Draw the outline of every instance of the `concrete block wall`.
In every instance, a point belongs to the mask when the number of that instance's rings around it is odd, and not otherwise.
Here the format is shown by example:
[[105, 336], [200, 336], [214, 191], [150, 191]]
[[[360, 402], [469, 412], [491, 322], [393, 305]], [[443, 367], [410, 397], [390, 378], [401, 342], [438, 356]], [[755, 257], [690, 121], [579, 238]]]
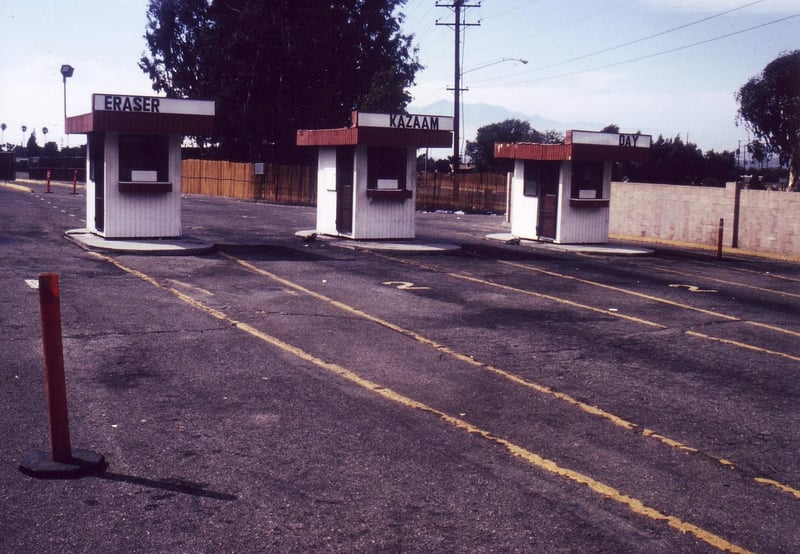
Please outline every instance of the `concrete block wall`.
[[[724, 219], [723, 246], [732, 248], [734, 241], [734, 223], [736, 203], [736, 183], [728, 183], [725, 188], [613, 182], [611, 189], [609, 234], [612, 238], [678, 242], [701, 245], [716, 246], [718, 239], [719, 220]], [[743, 250], [800, 258], [800, 194], [773, 191], [741, 190], [738, 219], [737, 247]]]
[[774, 191], [744, 190], [741, 193], [741, 203], [738, 244], [742, 249], [800, 256], [800, 194]]

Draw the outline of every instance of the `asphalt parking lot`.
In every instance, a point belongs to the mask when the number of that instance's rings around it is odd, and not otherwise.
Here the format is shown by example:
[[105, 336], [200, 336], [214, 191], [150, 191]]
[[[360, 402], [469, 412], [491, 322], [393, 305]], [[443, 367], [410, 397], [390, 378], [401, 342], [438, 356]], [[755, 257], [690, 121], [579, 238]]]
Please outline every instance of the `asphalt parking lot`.
[[[0, 552], [795, 552], [800, 550], [800, 380], [800, 264], [657, 247], [651, 256], [613, 256], [486, 240], [486, 234], [507, 232], [502, 216], [417, 213], [417, 240], [459, 245], [459, 250], [433, 254], [364, 250], [336, 240], [299, 241], [294, 232], [314, 227], [314, 209], [193, 196], [183, 198], [183, 233], [216, 247], [198, 256], [153, 256], [78, 248], [63, 233], [84, 226], [85, 198], [63, 186], [48, 194], [35, 184], [31, 192], [0, 186], [0, 414], [4, 420], [0, 470]], [[35, 479], [18, 471], [23, 455], [49, 446], [38, 297], [30, 282], [43, 272], [59, 273], [72, 446], [104, 454], [110, 466], [104, 473], [77, 479]]]

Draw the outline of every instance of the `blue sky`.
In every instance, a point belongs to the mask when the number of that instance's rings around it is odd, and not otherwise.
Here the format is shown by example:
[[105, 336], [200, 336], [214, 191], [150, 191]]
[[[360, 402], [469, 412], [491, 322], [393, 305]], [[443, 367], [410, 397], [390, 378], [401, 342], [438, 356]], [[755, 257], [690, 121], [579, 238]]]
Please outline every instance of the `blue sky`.
[[[731, 150], [748, 137], [742, 127], [735, 127], [735, 90], [781, 53], [799, 48], [800, 16], [773, 23], [779, 19], [800, 14], [798, 0], [494, 0], [474, 1], [482, 6], [466, 10], [467, 21], [482, 23], [466, 29], [463, 52], [464, 102], [489, 104], [567, 124], [577, 121], [618, 124], [623, 130], [686, 137], [703, 149]], [[153, 94], [149, 81], [136, 65], [145, 48], [146, 0], [0, 0], [0, 121], [7, 124], [4, 140], [18, 145], [22, 139], [21, 124], [35, 130], [42, 145], [41, 127], [49, 127], [48, 140], [67, 145], [63, 132], [63, 87], [59, 67], [66, 63], [75, 67], [74, 76], [67, 81], [67, 114], [87, 113], [92, 92]], [[413, 33], [425, 71], [418, 73], [411, 109], [452, 98], [453, 70], [453, 29], [435, 23], [452, 21], [453, 13], [432, 0], [409, 0], [405, 7], [404, 32]], [[527, 59], [528, 64], [508, 61], [469, 71], [505, 58]], [[657, 56], [661, 52], [708, 40], [703, 44]], [[84, 142], [83, 136], [69, 137], [70, 146]], [[468, 122], [471, 115], [467, 107], [463, 118]], [[760, 25], [766, 26], [746, 32], [739, 31]]]
[[[734, 94], [746, 81], [783, 52], [800, 48], [800, 16], [773, 23], [781, 18], [800, 15], [800, 3], [793, 0], [527, 0], [488, 0], [467, 2], [481, 6], [465, 10], [467, 22], [480, 22], [480, 26], [467, 27], [463, 48], [463, 78], [466, 128], [470, 127], [469, 103], [485, 103], [559, 122], [595, 122], [601, 126], [615, 122], [624, 131], [637, 131], [670, 137], [680, 134], [705, 150], [732, 150], [747, 139], [745, 128], [734, 125], [737, 107]], [[454, 53], [454, 34], [450, 26], [436, 26], [436, 21], [453, 22], [453, 11], [428, 0], [409, 0], [405, 8], [405, 31], [414, 33], [425, 70], [418, 74], [412, 108], [452, 97]], [[527, 64], [510, 60], [473, 71], [469, 70], [506, 58], [528, 60]], [[739, 32], [761, 24], [762, 28]]]

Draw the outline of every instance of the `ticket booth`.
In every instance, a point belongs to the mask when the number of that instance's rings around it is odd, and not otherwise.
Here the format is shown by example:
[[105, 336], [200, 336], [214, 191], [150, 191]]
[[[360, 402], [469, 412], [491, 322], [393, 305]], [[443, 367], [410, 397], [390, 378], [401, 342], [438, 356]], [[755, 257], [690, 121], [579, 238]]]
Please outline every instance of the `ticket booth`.
[[453, 121], [451, 117], [428, 115], [381, 114], [353, 112], [351, 126], [346, 128], [297, 131], [297, 145], [318, 147], [318, 173], [316, 233], [358, 239], [414, 239], [415, 229], [416, 151], [420, 147], [452, 148]]
[[181, 236], [181, 145], [184, 135], [207, 136], [212, 134], [215, 109], [214, 101], [174, 99], [170, 98], [103, 94], [92, 94], [92, 112], [83, 115], [68, 117], [65, 125], [67, 133], [87, 135], [86, 226], [90, 232], [109, 239], [126, 238], [172, 238]]
[[606, 133], [574, 130], [566, 132], [565, 144], [507, 143], [495, 143], [496, 158], [510, 158], [515, 160], [509, 206], [512, 235], [520, 238], [568, 244], [608, 243], [610, 200], [610, 186], [613, 161], [646, 161], [652, 139], [651, 135]]

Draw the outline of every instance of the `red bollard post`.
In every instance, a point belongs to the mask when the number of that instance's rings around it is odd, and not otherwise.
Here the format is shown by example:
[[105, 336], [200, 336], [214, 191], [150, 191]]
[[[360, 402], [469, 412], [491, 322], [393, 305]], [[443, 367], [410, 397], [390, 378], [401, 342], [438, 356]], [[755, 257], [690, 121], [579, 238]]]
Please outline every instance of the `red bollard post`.
[[47, 168], [46, 175], [46, 193], [51, 193], [51, 170]]
[[49, 417], [52, 460], [58, 462], [68, 462], [71, 458], [71, 453], [64, 368], [58, 274], [44, 273], [39, 276], [39, 293], [41, 312], [41, 323]]
[[19, 469], [24, 473], [34, 477], [53, 477], [57, 478], [76, 477], [104, 470], [107, 466], [104, 456], [90, 451], [82, 450], [72, 450], [70, 440], [65, 376], [64, 367], [58, 275], [53, 273], [44, 273], [39, 275], [39, 291], [44, 359], [51, 449], [50, 453], [39, 451], [26, 456], [20, 464]]
[[73, 184], [72, 193], [73, 195], [77, 194], [77, 184], [78, 170], [74, 168], [73, 175]]

